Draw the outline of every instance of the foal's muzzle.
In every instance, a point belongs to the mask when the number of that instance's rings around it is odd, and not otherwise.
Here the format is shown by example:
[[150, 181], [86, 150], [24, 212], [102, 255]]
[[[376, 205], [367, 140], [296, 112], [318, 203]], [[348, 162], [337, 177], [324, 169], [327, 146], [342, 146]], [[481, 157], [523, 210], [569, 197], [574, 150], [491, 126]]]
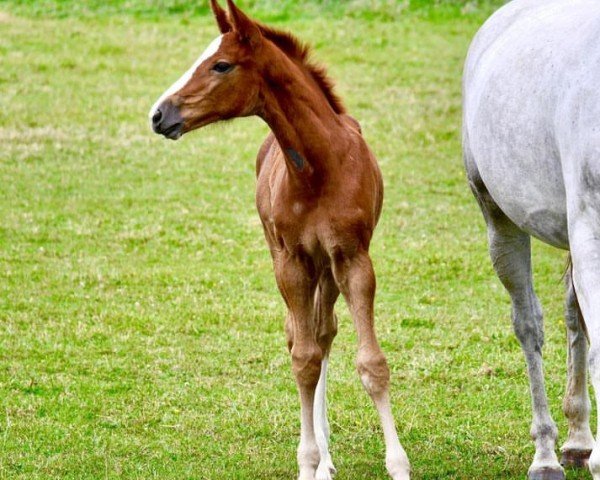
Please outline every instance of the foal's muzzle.
[[173, 104], [170, 100], [164, 100], [155, 110], [152, 114], [151, 123], [152, 121], [152, 128], [155, 133], [164, 135], [165, 137], [174, 140], [176, 140], [182, 136], [183, 120], [178, 107]]

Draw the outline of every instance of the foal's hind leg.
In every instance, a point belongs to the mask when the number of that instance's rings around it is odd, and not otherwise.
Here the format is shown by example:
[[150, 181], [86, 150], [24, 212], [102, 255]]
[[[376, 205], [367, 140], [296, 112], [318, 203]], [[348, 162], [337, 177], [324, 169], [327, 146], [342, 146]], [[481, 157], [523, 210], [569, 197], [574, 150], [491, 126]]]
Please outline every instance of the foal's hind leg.
[[410, 468], [407, 456], [399, 441], [391, 408], [389, 396], [389, 369], [383, 353], [376, 339], [374, 327], [374, 313], [375, 277], [370, 258], [366, 252], [360, 252], [352, 257], [344, 257], [341, 253], [334, 261], [334, 275], [337, 285], [347, 301], [357, 330], [359, 346], [357, 360], [357, 368], [363, 385], [371, 397], [378, 411], [382, 425], [386, 447], [386, 467], [391, 477], [395, 480], [409, 480], [410, 474]]
[[331, 270], [327, 269], [321, 276], [315, 298], [315, 307], [317, 334], [317, 340], [323, 353], [323, 359], [321, 365], [321, 371], [315, 394], [314, 411], [314, 427], [317, 446], [319, 450], [320, 460], [316, 473], [315, 480], [331, 480], [332, 476], [336, 471], [329, 452], [330, 429], [327, 414], [327, 399], [326, 401], [328, 359], [332, 343], [337, 333], [337, 321], [334, 311], [334, 306], [340, 292], [333, 279]]
[[529, 480], [561, 480], [565, 478], [554, 449], [557, 437], [557, 428], [549, 412], [543, 374], [542, 349], [544, 338], [542, 312], [539, 302], [534, 292], [532, 280], [530, 237], [511, 222], [494, 202], [470, 160], [468, 155], [465, 159], [471, 187], [479, 203], [487, 223], [490, 253], [495, 271], [511, 297], [513, 324], [516, 335], [521, 345], [526, 360], [530, 382], [533, 416], [531, 432], [536, 448], [534, 459], [528, 473]]
[[569, 272], [566, 279], [567, 295], [565, 315], [567, 330], [568, 354], [568, 382], [563, 404], [563, 409], [569, 423], [569, 432], [567, 442], [561, 447], [562, 455], [561, 462], [562, 466], [582, 467], [586, 466], [591, 452], [594, 446], [594, 439], [589, 425], [589, 421], [591, 405], [587, 385], [587, 373], [588, 343], [584, 325], [571, 278], [571, 273]]

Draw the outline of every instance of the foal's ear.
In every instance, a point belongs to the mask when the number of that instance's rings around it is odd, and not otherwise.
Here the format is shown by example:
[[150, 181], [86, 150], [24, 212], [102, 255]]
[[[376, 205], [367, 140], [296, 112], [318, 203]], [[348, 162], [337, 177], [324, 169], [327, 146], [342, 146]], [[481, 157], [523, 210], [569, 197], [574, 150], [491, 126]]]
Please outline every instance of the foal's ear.
[[221, 33], [224, 34], [232, 30], [231, 22], [230, 24], [226, 11], [217, 3], [217, 0], [210, 0], [210, 5]]
[[253, 47], [259, 46], [261, 35], [260, 30], [256, 23], [252, 20], [237, 7], [232, 0], [227, 0], [229, 11], [230, 19], [233, 25], [233, 31], [237, 33], [241, 40], [249, 43]]

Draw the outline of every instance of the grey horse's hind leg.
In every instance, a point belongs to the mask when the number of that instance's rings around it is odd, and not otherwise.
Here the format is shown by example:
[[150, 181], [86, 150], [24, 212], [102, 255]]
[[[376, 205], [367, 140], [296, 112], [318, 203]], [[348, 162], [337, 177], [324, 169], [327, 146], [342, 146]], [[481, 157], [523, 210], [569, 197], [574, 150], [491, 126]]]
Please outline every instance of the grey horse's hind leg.
[[[592, 142], [593, 151], [584, 154], [584, 158], [594, 159], [581, 170], [586, 173], [575, 179], [571, 178], [572, 183], [567, 190], [567, 199], [569, 218], [569, 239], [573, 265], [573, 282], [590, 341], [589, 358], [589, 369], [590, 379], [595, 391], [597, 405], [600, 405], [600, 187], [600, 170], [597, 166], [598, 153], [597, 148], [598, 143]], [[590, 456], [588, 464], [594, 480], [600, 480], [600, 435], [597, 434], [595, 446]], [[596, 133], [583, 131], [580, 138], [599, 138], [592, 135]], [[600, 432], [600, 415], [598, 421], [598, 432]]]
[[533, 414], [531, 433], [536, 449], [534, 458], [528, 473], [529, 480], [565, 480], [564, 472], [558, 461], [555, 451], [557, 428], [549, 412], [544, 382], [542, 356], [541, 352], [544, 340], [542, 311], [538, 300], [534, 292], [532, 280], [530, 237], [511, 222], [492, 199], [477, 171], [475, 164], [466, 156], [465, 161], [471, 187], [479, 203], [487, 223], [490, 253], [495, 271], [510, 295], [512, 303], [512, 313], [514, 330], [523, 350], [527, 365], [530, 382]]
[[587, 383], [588, 340], [573, 284], [570, 270], [566, 279], [567, 296], [565, 314], [568, 348], [568, 377], [566, 393], [563, 404], [563, 410], [568, 420], [569, 426], [568, 439], [561, 448], [562, 455], [561, 460], [561, 465], [581, 468], [587, 466], [588, 460], [594, 445], [594, 439], [590, 428], [589, 421], [591, 406]]
[[488, 232], [492, 261], [498, 276], [511, 296], [513, 324], [516, 335], [522, 347], [527, 364], [532, 398], [533, 418], [531, 434], [536, 446], [535, 456], [529, 471], [529, 480], [547, 480], [564, 479], [564, 474], [556, 456], [555, 449], [557, 434], [557, 428], [549, 412], [544, 382], [542, 356], [541, 352], [544, 340], [542, 310], [533, 289], [530, 254], [530, 237], [515, 226], [504, 215], [488, 218]]

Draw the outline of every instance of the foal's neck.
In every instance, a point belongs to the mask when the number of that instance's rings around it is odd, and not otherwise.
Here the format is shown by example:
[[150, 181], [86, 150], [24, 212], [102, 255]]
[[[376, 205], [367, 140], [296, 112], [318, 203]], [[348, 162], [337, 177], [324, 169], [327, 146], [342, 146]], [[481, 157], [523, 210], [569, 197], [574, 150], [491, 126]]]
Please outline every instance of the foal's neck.
[[339, 162], [340, 152], [346, 150], [347, 133], [340, 114], [336, 113], [323, 92], [304, 67], [286, 57], [278, 61], [278, 66], [268, 82], [269, 88], [264, 95], [265, 101], [264, 110], [261, 115], [275, 135], [285, 157], [287, 169], [291, 177], [310, 186], [316, 186], [325, 181], [332, 168]]

